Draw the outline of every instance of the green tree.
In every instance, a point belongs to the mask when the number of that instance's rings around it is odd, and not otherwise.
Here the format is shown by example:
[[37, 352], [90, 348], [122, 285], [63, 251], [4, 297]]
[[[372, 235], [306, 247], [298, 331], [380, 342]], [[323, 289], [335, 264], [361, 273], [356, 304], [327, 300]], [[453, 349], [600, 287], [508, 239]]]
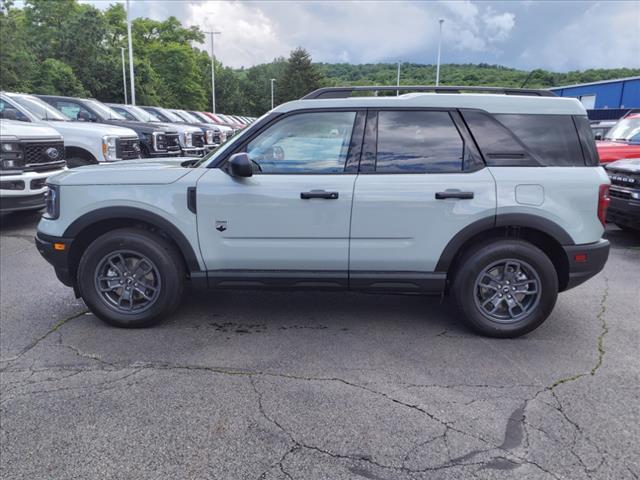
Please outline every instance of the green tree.
[[71, 67], [63, 62], [52, 58], [47, 58], [40, 66], [39, 71], [33, 83], [33, 90], [36, 92], [46, 92], [47, 94], [77, 96], [84, 96], [86, 93], [81, 83], [76, 77]]
[[278, 103], [299, 98], [316, 89], [321, 87], [325, 81], [324, 77], [320, 69], [312, 63], [311, 56], [305, 49], [299, 47], [292, 51], [287, 62], [287, 66], [282, 79], [280, 88], [278, 90]]

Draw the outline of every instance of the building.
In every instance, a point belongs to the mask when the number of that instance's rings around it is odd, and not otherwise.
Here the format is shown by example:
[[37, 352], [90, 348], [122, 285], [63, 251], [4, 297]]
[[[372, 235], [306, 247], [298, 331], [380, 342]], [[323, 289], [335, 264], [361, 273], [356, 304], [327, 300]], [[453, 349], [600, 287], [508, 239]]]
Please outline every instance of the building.
[[559, 96], [578, 98], [585, 107], [591, 120], [603, 120], [618, 119], [632, 109], [640, 109], [640, 76], [618, 79], [549, 88]]

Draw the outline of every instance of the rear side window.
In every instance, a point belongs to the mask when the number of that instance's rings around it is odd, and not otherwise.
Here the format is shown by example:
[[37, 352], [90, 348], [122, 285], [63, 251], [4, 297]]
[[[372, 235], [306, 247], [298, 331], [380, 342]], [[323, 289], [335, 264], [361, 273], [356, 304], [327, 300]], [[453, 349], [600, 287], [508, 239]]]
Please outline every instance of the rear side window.
[[378, 130], [376, 172], [381, 173], [424, 173], [461, 172], [464, 158], [465, 146], [458, 130], [448, 112], [428, 111], [378, 111]]
[[544, 166], [584, 166], [585, 164], [579, 137], [572, 116], [566, 115], [542, 115], [520, 114], [496, 114], [495, 118], [513, 132], [526, 147], [529, 152]]

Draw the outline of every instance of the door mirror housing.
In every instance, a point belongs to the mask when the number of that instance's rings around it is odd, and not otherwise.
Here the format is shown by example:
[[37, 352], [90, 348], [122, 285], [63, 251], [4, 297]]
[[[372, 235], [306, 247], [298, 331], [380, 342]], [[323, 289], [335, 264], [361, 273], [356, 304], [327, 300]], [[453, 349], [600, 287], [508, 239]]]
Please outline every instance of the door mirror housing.
[[236, 177], [251, 177], [253, 173], [253, 169], [251, 160], [249, 158], [247, 153], [241, 152], [243, 153], [237, 153], [231, 156], [228, 162], [230, 175]]

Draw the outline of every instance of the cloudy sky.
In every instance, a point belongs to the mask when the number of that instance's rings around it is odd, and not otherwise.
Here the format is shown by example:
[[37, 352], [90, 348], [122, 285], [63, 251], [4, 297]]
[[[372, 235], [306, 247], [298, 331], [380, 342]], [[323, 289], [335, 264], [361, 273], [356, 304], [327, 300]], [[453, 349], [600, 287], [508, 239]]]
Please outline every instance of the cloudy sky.
[[[145, 16], [160, 20], [174, 15], [185, 24], [223, 31], [216, 39], [216, 54], [223, 63], [234, 67], [247, 66], [269, 61], [278, 56], [286, 56], [295, 47], [302, 46], [310, 51], [315, 61], [360, 63], [405, 61], [420, 63], [435, 63], [438, 37], [438, 19], [443, 18], [443, 63], [495, 63], [523, 69], [543, 68], [558, 71], [578, 69], [623, 67], [640, 68], [640, 0], [618, 1], [438, 1], [422, 2], [400, 1], [250, 1], [131, 0], [132, 17]], [[84, 0], [102, 8], [113, 2], [104, 0]]]

